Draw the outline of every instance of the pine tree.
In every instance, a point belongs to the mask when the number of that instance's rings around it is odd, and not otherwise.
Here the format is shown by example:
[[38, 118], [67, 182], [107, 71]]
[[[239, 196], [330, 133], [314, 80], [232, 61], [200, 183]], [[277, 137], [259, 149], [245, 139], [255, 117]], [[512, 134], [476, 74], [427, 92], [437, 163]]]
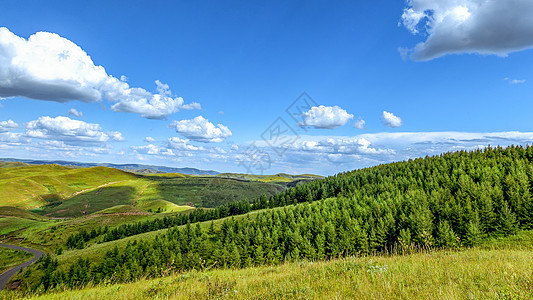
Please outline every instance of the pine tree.
[[478, 245], [482, 237], [482, 231], [481, 231], [478, 218], [476, 218], [468, 223], [466, 230], [465, 239], [464, 241], [465, 245], [469, 246], [473, 246]]
[[513, 213], [506, 202], [504, 202], [499, 216], [498, 229], [498, 233], [503, 235], [506, 236], [516, 233], [518, 228], [515, 214]]
[[449, 223], [446, 221], [441, 221], [438, 226], [437, 228], [436, 241], [438, 247], [446, 248], [455, 247], [458, 245], [458, 239]]

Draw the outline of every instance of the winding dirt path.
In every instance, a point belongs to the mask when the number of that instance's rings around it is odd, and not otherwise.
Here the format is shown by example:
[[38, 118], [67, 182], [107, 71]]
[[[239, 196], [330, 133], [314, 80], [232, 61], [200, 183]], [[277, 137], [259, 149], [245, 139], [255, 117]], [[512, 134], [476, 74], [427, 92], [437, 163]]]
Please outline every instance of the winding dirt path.
[[24, 268], [30, 265], [46, 254], [40, 251], [33, 249], [16, 246], [12, 245], [4, 244], [0, 244], [1, 247], [4, 247], [17, 250], [21, 250], [29, 253], [34, 254], [34, 255], [33, 259], [12, 268], [1, 274], [0, 275], [0, 290], [3, 290], [11, 277], [16, 274], [19, 270]]

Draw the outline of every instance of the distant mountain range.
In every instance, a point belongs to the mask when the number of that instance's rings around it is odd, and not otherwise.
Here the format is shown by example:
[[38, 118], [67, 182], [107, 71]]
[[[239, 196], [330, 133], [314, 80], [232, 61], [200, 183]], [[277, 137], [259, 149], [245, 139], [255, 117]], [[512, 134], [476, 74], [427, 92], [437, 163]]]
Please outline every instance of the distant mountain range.
[[51, 161], [41, 160], [16, 159], [12, 158], [0, 158], [0, 161], [11, 162], [20, 162], [28, 164], [40, 165], [49, 164], [56, 164], [64, 166], [81, 167], [92, 167], [101, 166], [113, 168], [131, 172], [150, 173], [180, 173], [190, 175], [217, 175], [221, 173], [211, 170], [202, 170], [194, 168], [177, 168], [162, 166], [135, 164], [122, 164], [100, 163], [87, 163], [68, 161], [55, 160]]

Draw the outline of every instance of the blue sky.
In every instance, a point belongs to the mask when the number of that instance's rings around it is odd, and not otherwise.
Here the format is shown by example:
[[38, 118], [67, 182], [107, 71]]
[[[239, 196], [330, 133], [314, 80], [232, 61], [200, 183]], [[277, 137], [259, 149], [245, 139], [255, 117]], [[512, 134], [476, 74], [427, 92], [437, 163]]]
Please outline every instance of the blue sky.
[[[314, 173], [326, 175], [387, 162], [491, 145], [528, 144], [533, 140], [531, 129], [531, 67], [533, 59], [533, 4], [528, 0], [501, 3], [485, 0], [415, 0], [411, 1], [339, 1], [332, 4], [325, 1], [186, 1], [85, 1], [3, 1], [0, 7], [0, 157], [72, 160], [90, 162], [137, 163], [252, 173]], [[295, 102], [300, 108], [295, 120], [285, 111]], [[268, 130], [277, 128], [283, 132], [280, 137]]]

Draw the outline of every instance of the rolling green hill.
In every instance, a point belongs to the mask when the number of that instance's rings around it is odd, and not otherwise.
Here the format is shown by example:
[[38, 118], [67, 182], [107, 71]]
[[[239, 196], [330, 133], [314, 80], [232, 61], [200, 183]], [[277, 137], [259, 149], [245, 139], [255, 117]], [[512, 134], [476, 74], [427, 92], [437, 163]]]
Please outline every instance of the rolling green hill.
[[[380, 297], [388, 294], [373, 293], [367, 288], [353, 294], [341, 284], [335, 285], [336, 293], [330, 294], [321, 292], [329, 277], [314, 273], [347, 268], [356, 287], [363, 285], [383, 289], [385, 285], [371, 280], [389, 269], [392, 277], [381, 278], [392, 284], [388, 291], [409, 297], [418, 293], [427, 296], [430, 290], [440, 287], [449, 280], [459, 280], [455, 287], [473, 292], [474, 297], [528, 296], [531, 290], [531, 268], [521, 267], [532, 263], [533, 245], [531, 234], [533, 225], [533, 147], [510, 147], [451, 153], [344, 173], [299, 185], [268, 197], [257, 198], [251, 202], [234, 202], [237, 214], [228, 214], [229, 206], [205, 211], [197, 210], [179, 217], [181, 222], [175, 224], [173, 218], [118, 227], [88, 240], [88, 244], [41, 261], [18, 277], [27, 292], [67, 287], [76, 288], [90, 284], [131, 282], [146, 277], [153, 278], [165, 276], [170, 272], [219, 269], [211, 271], [220, 274], [245, 274], [252, 279], [253, 271], [276, 268], [290, 274], [281, 264], [290, 263], [312, 269], [315, 264], [323, 267], [306, 276], [304, 268], [289, 280], [311, 280], [318, 285], [288, 284], [285, 288], [308, 289], [304, 292], [289, 295], [303, 298], [336, 296], [340, 297], [375, 296]], [[206, 189], [234, 187], [240, 184], [266, 184], [235, 178], [202, 178], [153, 176], [141, 178], [155, 181], [164, 195], [167, 182], [174, 195], [176, 186], [184, 191], [197, 193]], [[243, 280], [239, 283], [213, 282], [197, 292], [210, 297], [222, 297], [237, 285], [245, 297], [262, 297], [261, 291], [281, 279], [267, 274], [271, 281], [263, 282], [266, 287], [254, 286], [252, 281]], [[390, 269], [384, 264], [361, 265], [368, 258], [380, 261], [391, 254]], [[493, 270], [497, 276], [483, 277], [481, 266], [488, 263], [498, 266]], [[208, 216], [229, 216], [218, 220], [191, 224]], [[352, 266], [335, 265], [338, 258], [357, 262]], [[438, 292], [443, 297], [458, 297], [451, 289]], [[439, 264], [433, 264], [423, 258], [434, 254]], [[512, 270], [519, 281], [509, 280], [506, 272]], [[401, 278], [418, 274], [417, 280], [408, 282]], [[225, 294], [209, 294], [220, 285]], [[120, 206], [111, 211], [119, 211], [139, 208]], [[403, 256], [415, 257], [414, 261], [404, 261]], [[468, 281], [476, 278], [478, 285], [472, 286]], [[145, 287], [132, 285], [144, 294]], [[448, 276], [449, 272], [458, 272], [459, 277]], [[457, 260], [446, 260], [458, 252]], [[434, 271], [421, 273], [430, 266]], [[494, 286], [489, 285], [496, 280], [502, 282]], [[441, 271], [438, 266], [447, 267], [447, 271]], [[96, 288], [96, 294], [107, 289]], [[151, 182], [142, 190], [149, 191]], [[433, 275], [437, 280], [427, 283]], [[161, 290], [150, 296], [160, 296]], [[191, 220], [190, 216], [202, 216]], [[288, 291], [280, 291], [280, 297]]]
[[2, 163], [0, 170], [0, 205], [29, 209], [38, 214], [56, 218], [66, 218], [87, 215], [108, 208], [119, 205], [129, 205], [148, 211], [166, 210], [167, 212], [180, 210], [180, 206], [184, 205], [198, 207], [215, 207], [222, 204], [256, 198], [263, 194], [270, 195], [284, 190], [286, 186], [271, 182], [260, 182], [211, 176], [205, 177], [197, 177], [177, 173], [144, 175], [134, 174], [111, 168], [103, 167], [81, 168], [72, 168], [56, 165], [26, 165], [18, 163]]
[[[60, 283], [74, 288], [82, 282], [131, 281], [143, 276], [163, 276], [166, 268], [178, 271], [196, 270], [212, 266], [220, 268], [246, 268], [251, 266], [274, 265], [289, 261], [319, 261], [346, 257], [393, 253], [402, 254], [435, 249], [462, 249], [478, 245], [489, 240], [513, 235], [521, 230], [528, 230], [533, 227], [531, 190], [533, 186], [533, 148], [512, 147], [505, 149], [486, 149], [482, 151], [452, 153], [345, 173], [300, 185], [267, 198], [262, 197], [252, 202], [249, 209], [258, 210], [248, 214], [195, 225], [190, 224], [91, 246], [85, 249], [68, 251], [57, 257], [58, 264], [53, 268], [38, 264], [27, 279], [28, 284], [36, 288], [41, 284], [46, 288]], [[125, 231], [135, 231], [137, 227], [126, 227]], [[154, 223], [146, 223], [141, 226], [150, 226]]]
[[19, 166], [18, 167], [0, 168], [0, 204], [27, 209], [33, 209], [72, 198], [83, 193], [110, 185], [114, 183], [136, 180], [138, 179], [135, 175], [114, 169], [102, 167], [97, 167], [84, 169], [74, 168], [69, 168], [57, 165]]
[[2, 258], [0, 261], [0, 274], [8, 270], [13, 267], [31, 259], [33, 256], [32, 254], [19, 250], [11, 249], [3, 247], [0, 247], [0, 257]]

